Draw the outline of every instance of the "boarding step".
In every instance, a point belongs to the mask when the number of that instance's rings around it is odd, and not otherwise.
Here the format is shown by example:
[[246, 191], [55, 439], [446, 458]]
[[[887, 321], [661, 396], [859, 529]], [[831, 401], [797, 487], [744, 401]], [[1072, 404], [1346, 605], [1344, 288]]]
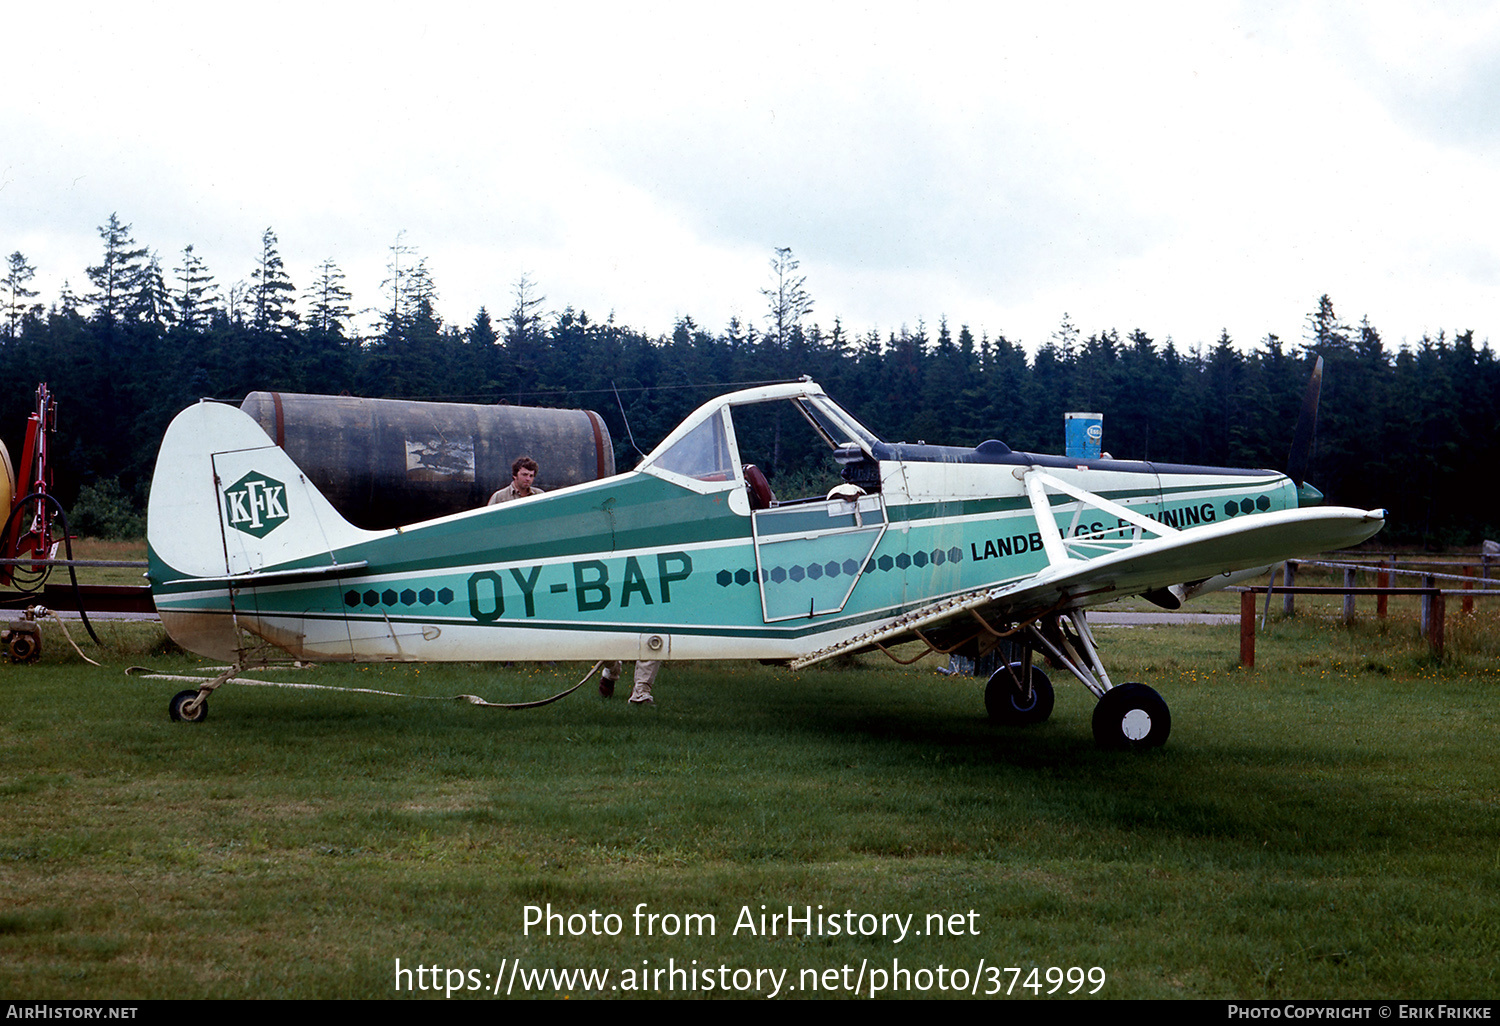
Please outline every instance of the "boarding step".
[[998, 598], [1005, 588], [994, 588], [947, 599], [916, 609], [883, 623], [880, 627], [864, 632], [839, 643], [809, 653], [792, 660], [789, 665], [793, 669], [800, 669], [839, 655], [892, 639], [912, 630], [949, 619], [969, 609], [979, 607]]

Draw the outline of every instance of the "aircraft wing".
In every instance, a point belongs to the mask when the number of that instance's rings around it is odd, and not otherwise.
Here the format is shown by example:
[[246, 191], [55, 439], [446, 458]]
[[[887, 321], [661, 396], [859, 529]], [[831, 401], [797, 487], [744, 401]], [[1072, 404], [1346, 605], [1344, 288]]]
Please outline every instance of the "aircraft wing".
[[1089, 559], [1058, 558], [1040, 573], [936, 602], [885, 622], [853, 638], [794, 660], [791, 665], [796, 669], [851, 650], [915, 639], [915, 630], [929, 630], [976, 612], [992, 625], [1023, 622], [1046, 613], [1094, 605], [1155, 589], [1268, 565], [1291, 558], [1356, 545], [1377, 533], [1384, 525], [1385, 511], [1331, 507], [1280, 511], [1248, 516], [1143, 540], [1125, 548]]

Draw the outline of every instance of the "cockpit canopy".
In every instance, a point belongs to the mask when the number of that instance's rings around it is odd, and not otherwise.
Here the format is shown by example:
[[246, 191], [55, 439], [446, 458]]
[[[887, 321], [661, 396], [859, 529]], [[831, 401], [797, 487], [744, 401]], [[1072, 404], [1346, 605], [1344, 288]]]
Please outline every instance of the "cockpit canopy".
[[699, 491], [718, 491], [750, 479], [754, 493], [755, 474], [744, 469], [753, 466], [783, 494], [822, 494], [859, 476], [866, 490], [878, 490], [878, 467], [873, 453], [881, 440], [810, 381], [745, 390], [719, 398], [695, 411], [648, 456], [640, 468]]

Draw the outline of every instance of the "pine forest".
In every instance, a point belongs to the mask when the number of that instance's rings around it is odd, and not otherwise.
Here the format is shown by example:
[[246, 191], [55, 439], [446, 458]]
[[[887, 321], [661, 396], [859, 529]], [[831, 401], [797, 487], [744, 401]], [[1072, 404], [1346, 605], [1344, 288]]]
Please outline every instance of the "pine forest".
[[[1392, 349], [1368, 319], [1346, 324], [1313, 285], [1302, 338], [1217, 339], [1184, 345], [1133, 331], [1073, 325], [1064, 314], [1057, 330], [1038, 345], [973, 331], [956, 317], [880, 332], [820, 321], [792, 250], [774, 249], [765, 279], [745, 284], [762, 296], [764, 317], [711, 329], [684, 316], [667, 335], [655, 335], [566, 306], [555, 313], [536, 282], [521, 276], [498, 315], [482, 307], [464, 324], [445, 323], [437, 313], [437, 283], [412, 247], [392, 246], [388, 281], [373, 315], [358, 306], [334, 260], [322, 261], [308, 280], [294, 285], [269, 228], [245, 280], [226, 286], [187, 245], [169, 267], [115, 215], [101, 227], [100, 264], [86, 268], [87, 291], [43, 298], [30, 285], [37, 271], [20, 251], [9, 254], [0, 279], [0, 438], [17, 453], [37, 382], [47, 382], [59, 402], [54, 489], [66, 506], [114, 507], [139, 523], [161, 434], [176, 412], [203, 396], [236, 402], [256, 390], [594, 409], [609, 423], [619, 468], [627, 469], [666, 434], [692, 407], [733, 388], [808, 375], [886, 440], [972, 446], [994, 437], [1021, 451], [1061, 452], [1065, 411], [1102, 412], [1105, 449], [1114, 457], [1165, 462], [1283, 469], [1314, 356], [1325, 359], [1324, 383], [1310, 478], [1332, 504], [1390, 509], [1383, 545], [1473, 546], [1500, 533], [1493, 483], [1500, 447], [1500, 369], [1493, 349], [1469, 327]], [[819, 454], [786, 448], [766, 471], [771, 480], [797, 473]]]

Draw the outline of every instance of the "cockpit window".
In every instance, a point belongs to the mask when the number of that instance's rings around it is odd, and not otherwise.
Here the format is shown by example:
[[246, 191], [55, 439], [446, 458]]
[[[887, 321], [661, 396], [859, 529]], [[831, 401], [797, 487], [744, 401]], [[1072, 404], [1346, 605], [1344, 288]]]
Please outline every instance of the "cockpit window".
[[735, 467], [721, 416], [716, 413], [692, 430], [654, 460], [654, 466], [666, 471], [703, 481], [729, 481], [735, 478]]
[[731, 414], [741, 462], [756, 465], [765, 476], [779, 503], [806, 497], [823, 497], [832, 489], [851, 480], [841, 473], [847, 460], [862, 460], [870, 436], [840, 410], [816, 396], [804, 396], [781, 400], [733, 405]]
[[735, 486], [746, 487], [753, 509], [824, 499], [830, 491], [852, 485], [866, 494], [881, 491], [879, 465], [873, 454], [881, 444], [877, 436], [821, 392], [810, 390], [792, 393], [782, 385], [779, 396], [754, 389], [728, 396], [728, 402], [704, 407], [650, 456], [641, 469], [666, 475], [698, 492], [709, 493]]

